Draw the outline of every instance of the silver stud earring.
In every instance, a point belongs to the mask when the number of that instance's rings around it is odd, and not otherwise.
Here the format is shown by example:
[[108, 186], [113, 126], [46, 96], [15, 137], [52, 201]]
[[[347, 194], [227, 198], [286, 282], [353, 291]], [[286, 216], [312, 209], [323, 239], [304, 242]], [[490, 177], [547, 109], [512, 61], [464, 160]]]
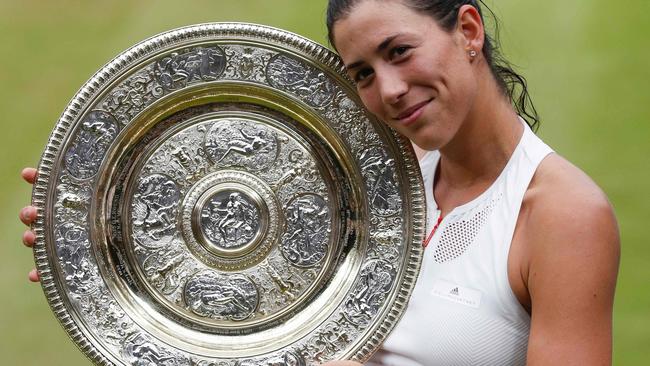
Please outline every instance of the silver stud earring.
[[469, 53], [469, 55], [471, 58], [475, 58], [477, 56], [477, 52], [474, 50], [470, 50]]

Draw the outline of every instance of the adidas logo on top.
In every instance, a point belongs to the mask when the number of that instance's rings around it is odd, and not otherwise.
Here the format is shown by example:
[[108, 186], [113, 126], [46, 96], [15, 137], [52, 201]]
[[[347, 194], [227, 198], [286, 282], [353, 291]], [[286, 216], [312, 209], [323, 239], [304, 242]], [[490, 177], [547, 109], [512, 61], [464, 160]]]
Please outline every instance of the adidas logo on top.
[[483, 292], [466, 287], [440, 279], [436, 279], [431, 290], [431, 295], [453, 302], [478, 309], [481, 303], [482, 293]]

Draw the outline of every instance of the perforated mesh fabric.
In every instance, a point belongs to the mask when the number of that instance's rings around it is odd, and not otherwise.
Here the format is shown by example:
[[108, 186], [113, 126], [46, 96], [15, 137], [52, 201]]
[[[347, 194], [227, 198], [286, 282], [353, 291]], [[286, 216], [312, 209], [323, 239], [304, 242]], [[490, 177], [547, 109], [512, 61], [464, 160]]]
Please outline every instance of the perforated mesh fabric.
[[435, 248], [434, 255], [435, 262], [442, 263], [453, 260], [461, 256], [469, 247], [473, 242], [481, 228], [485, 225], [489, 216], [493, 209], [502, 197], [500, 196], [488, 202], [483, 207], [475, 211], [471, 217], [453, 222], [449, 224], [445, 227]]

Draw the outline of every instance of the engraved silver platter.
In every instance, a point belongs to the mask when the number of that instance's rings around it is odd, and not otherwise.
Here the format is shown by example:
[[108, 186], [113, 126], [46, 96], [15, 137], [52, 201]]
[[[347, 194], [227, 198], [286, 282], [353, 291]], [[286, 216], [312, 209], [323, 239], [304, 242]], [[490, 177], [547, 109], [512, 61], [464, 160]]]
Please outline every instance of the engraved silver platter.
[[32, 199], [40, 214], [34, 226], [37, 237], [35, 257], [46, 298], [68, 335], [91, 360], [100, 365], [312, 365], [335, 359], [366, 360], [388, 334], [403, 312], [418, 272], [424, 228], [424, 199], [419, 170], [409, 142], [365, 113], [335, 53], [297, 35], [264, 26], [234, 23], [214, 23], [181, 28], [148, 39], [125, 51], [97, 72], [72, 99], [53, 130], [41, 160]]

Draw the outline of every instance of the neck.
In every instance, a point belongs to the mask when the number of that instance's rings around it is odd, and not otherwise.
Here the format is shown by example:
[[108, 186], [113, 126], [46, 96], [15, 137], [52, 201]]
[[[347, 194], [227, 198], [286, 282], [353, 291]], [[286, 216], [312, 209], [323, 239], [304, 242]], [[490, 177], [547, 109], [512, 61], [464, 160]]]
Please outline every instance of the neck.
[[[479, 84], [485, 86], [485, 91], [479, 90], [474, 106], [470, 111], [458, 132], [448, 144], [440, 149], [441, 156], [434, 192], [437, 196], [441, 196], [442, 200], [436, 199], [440, 206], [451, 208], [469, 201], [477, 196], [490, 186], [503, 170], [515, 149], [523, 133], [523, 129], [516, 113], [508, 101], [500, 92], [494, 80], [490, 74], [489, 79]], [[446, 205], [442, 204], [447, 201]]]

